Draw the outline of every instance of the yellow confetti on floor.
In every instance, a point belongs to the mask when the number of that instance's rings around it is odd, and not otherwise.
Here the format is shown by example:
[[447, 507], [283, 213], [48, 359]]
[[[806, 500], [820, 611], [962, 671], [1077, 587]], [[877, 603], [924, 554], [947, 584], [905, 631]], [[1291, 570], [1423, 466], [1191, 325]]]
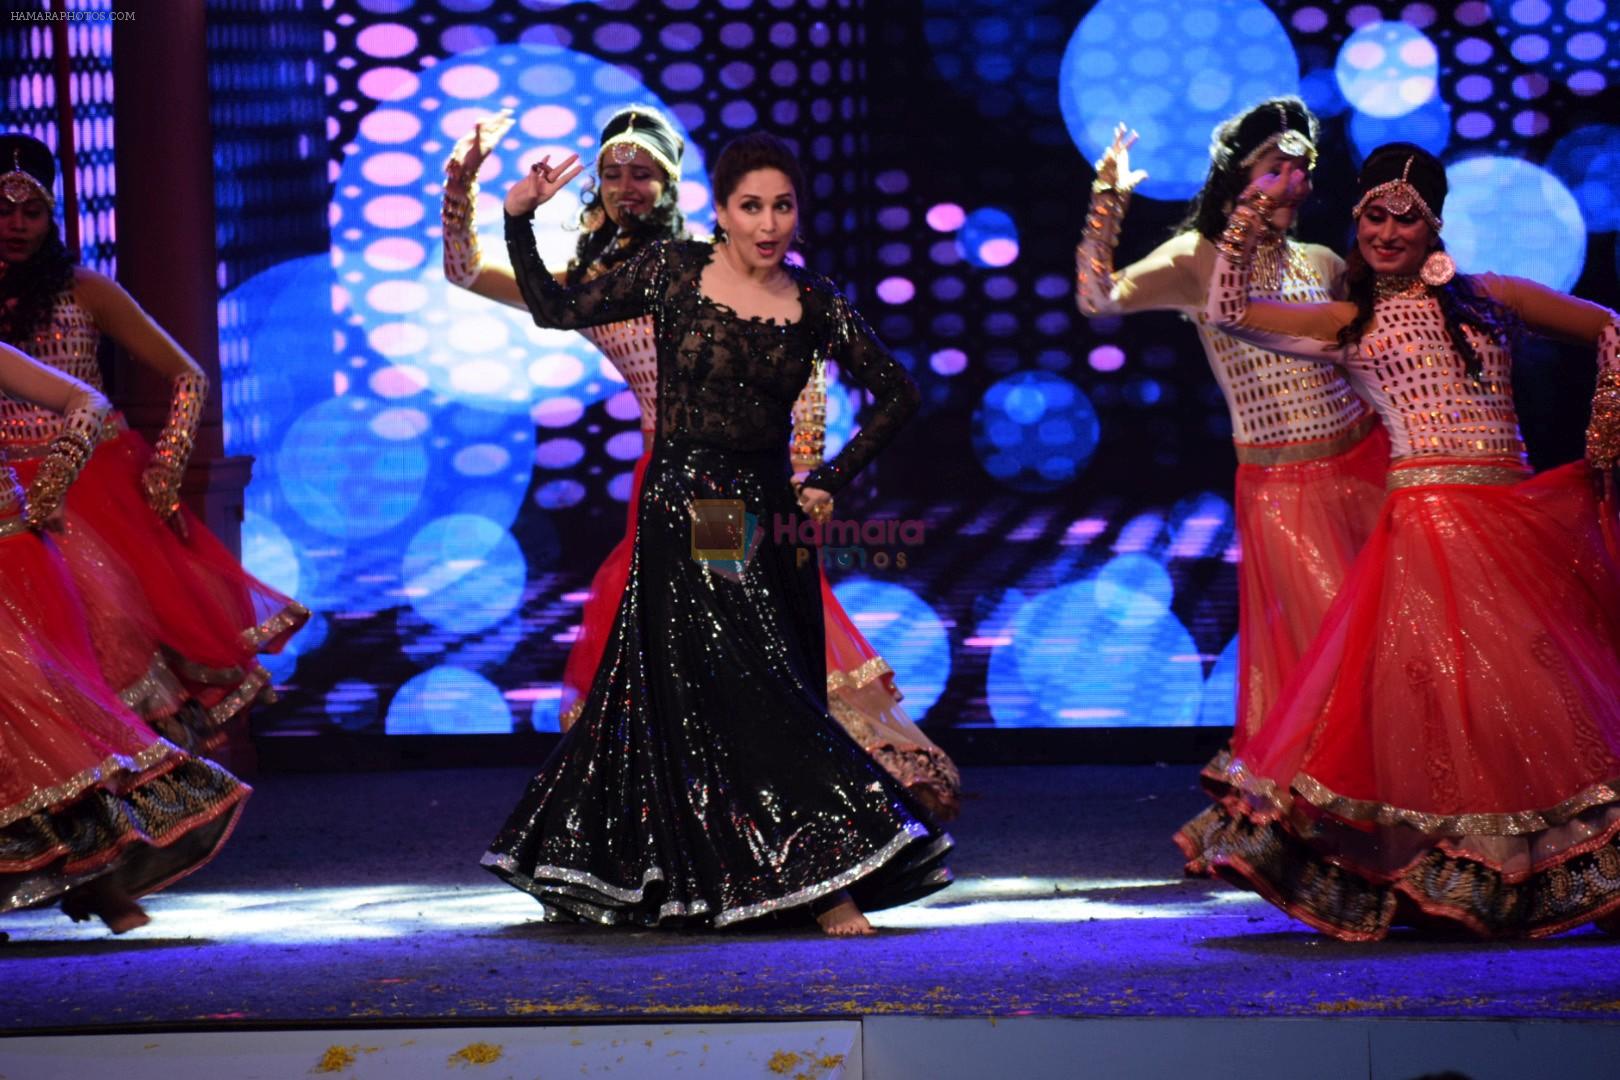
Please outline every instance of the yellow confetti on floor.
[[503, 1055], [503, 1049], [501, 1045], [482, 1042], [476, 1042], [463, 1047], [450, 1056], [450, 1063], [455, 1064], [487, 1065], [499, 1061]]
[[771, 1056], [767, 1064], [771, 1071], [780, 1075], [785, 1075], [796, 1069], [801, 1060], [799, 1055], [792, 1052], [779, 1050]]
[[337, 1073], [345, 1071], [353, 1067], [357, 1059], [357, 1047], [352, 1047], [333, 1045], [326, 1049], [313, 1071], [319, 1073]]

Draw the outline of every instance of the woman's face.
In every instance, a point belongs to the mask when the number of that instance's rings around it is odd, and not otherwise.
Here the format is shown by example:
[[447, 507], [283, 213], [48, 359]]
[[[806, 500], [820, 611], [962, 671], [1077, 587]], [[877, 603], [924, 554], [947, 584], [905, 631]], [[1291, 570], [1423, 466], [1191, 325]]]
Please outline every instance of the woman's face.
[[50, 210], [44, 200], [35, 198], [19, 203], [0, 198], [0, 260], [9, 266], [24, 263], [40, 249], [52, 225]]
[[668, 179], [664, 169], [643, 149], [638, 148], [635, 157], [625, 164], [614, 160], [611, 151], [599, 164], [599, 192], [605, 212], [616, 225], [622, 225], [626, 217], [637, 218], [650, 213], [663, 195]]
[[1303, 183], [1298, 203], [1279, 206], [1271, 216], [1272, 223], [1277, 229], [1285, 231], [1294, 223], [1298, 207], [1311, 194], [1310, 175], [1310, 163], [1306, 158], [1291, 156], [1274, 147], [1255, 161], [1249, 169], [1248, 183], [1252, 184], [1266, 175], [1279, 174], [1285, 164], [1292, 164]]
[[1370, 268], [1377, 274], [1416, 275], [1434, 244], [1434, 231], [1415, 206], [1403, 214], [1396, 214], [1380, 199], [1367, 204], [1357, 224], [1357, 242], [1359, 250]]
[[726, 232], [726, 242], [750, 269], [767, 269], [781, 263], [796, 232], [798, 219], [797, 195], [792, 183], [784, 173], [774, 168], [761, 168], [745, 174], [717, 212], [717, 221]]

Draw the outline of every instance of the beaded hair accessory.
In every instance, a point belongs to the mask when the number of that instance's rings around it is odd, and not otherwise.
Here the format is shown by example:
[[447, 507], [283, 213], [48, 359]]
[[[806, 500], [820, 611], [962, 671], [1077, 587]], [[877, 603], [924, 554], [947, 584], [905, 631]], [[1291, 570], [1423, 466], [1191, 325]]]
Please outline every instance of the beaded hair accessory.
[[1374, 201], [1382, 200], [1389, 211], [1397, 215], [1404, 215], [1416, 208], [1423, 218], [1438, 233], [1443, 227], [1442, 219], [1436, 215], [1418, 190], [1408, 178], [1415, 157], [1409, 156], [1403, 168], [1401, 177], [1375, 186], [1366, 191], [1352, 210], [1352, 219], [1359, 219], [1368, 205]]
[[680, 167], [650, 136], [637, 131], [635, 125], [638, 114], [632, 112], [629, 116], [629, 125], [625, 130], [604, 142], [598, 154], [598, 164], [605, 160], [624, 166], [633, 161], [639, 149], [644, 151], [662, 167], [672, 182], [679, 182], [681, 175]]
[[54, 207], [54, 198], [50, 191], [35, 176], [23, 169], [20, 163], [20, 150], [13, 148], [13, 169], [0, 176], [0, 197], [14, 204], [21, 204], [36, 199], [42, 200], [48, 207]]
[[1281, 125], [1280, 130], [1260, 143], [1239, 162], [1240, 168], [1247, 169], [1274, 148], [1291, 158], [1305, 158], [1308, 169], [1314, 169], [1317, 161], [1318, 152], [1308, 135], [1290, 126], [1286, 109], [1282, 104], [1276, 106]]

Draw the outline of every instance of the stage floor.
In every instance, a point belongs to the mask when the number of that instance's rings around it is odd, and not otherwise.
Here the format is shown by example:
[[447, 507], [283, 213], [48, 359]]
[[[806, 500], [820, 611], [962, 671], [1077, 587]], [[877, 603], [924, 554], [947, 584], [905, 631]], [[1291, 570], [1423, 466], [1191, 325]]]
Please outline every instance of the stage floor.
[[526, 769], [263, 775], [237, 834], [217, 862], [149, 903], [153, 924], [119, 939], [50, 910], [0, 916], [0, 983], [5, 989], [4, 1031], [285, 1024], [460, 1023], [658, 1018], [699, 1020], [855, 1016], [1348, 1017], [1553, 1018], [1605, 1021], [1620, 1017], [1620, 942], [1590, 929], [1537, 943], [1482, 944], [1401, 936], [1373, 945], [1337, 944], [1226, 885], [1183, 880], [1169, 834], [1202, 804], [1192, 767], [1024, 767], [968, 770], [966, 812], [955, 826], [957, 884], [926, 902], [875, 916], [883, 932], [872, 940], [828, 940], [812, 930], [657, 933], [541, 924], [537, 905], [479, 868], [477, 858], [528, 778]]

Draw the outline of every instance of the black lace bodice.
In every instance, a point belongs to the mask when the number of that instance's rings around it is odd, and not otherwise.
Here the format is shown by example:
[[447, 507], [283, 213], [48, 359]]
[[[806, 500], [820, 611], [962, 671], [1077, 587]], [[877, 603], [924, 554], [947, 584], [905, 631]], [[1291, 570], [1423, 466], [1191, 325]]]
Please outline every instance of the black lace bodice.
[[653, 243], [608, 274], [572, 287], [559, 284], [540, 260], [529, 217], [506, 217], [506, 234], [514, 275], [537, 325], [574, 330], [652, 314], [658, 355], [658, 437], [679, 436], [731, 450], [787, 452], [794, 404], [818, 355], [831, 360], [876, 398], [858, 433], [833, 460], [810, 473], [804, 483], [835, 493], [869, 462], [915, 412], [920, 398], [912, 381], [834, 286], [820, 275], [788, 266], [799, 285], [802, 316], [791, 324], [744, 318], [700, 292], [701, 272], [713, 256], [712, 244], [672, 239]]

